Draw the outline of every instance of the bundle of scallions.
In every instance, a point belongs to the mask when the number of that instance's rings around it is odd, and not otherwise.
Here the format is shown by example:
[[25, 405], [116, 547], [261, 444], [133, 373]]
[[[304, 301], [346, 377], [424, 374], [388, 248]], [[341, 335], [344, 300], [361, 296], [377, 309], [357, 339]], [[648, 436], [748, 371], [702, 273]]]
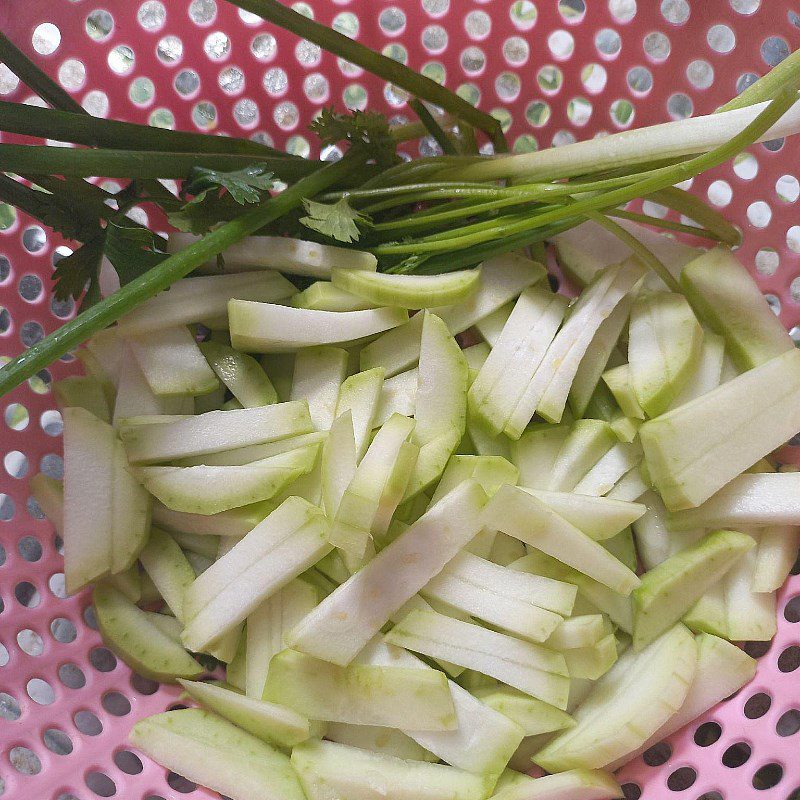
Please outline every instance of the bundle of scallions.
[[[55, 296], [83, 298], [79, 315], [1, 368], [0, 395], [9, 391], [161, 291], [253, 234], [285, 235], [374, 253], [380, 272], [432, 274], [475, 266], [489, 257], [525, 247], [536, 248], [552, 236], [591, 218], [621, 238], [673, 289], [674, 280], [657, 258], [614, 221], [622, 218], [699, 235], [720, 243], [735, 244], [739, 232], [715, 211], [675, 185], [732, 158], [750, 144], [794, 134], [800, 127], [800, 106], [797, 102], [800, 57], [796, 52], [714, 114], [645, 128], [532, 153], [508, 154], [499, 122], [442, 86], [395, 61], [272, 0], [231, 0], [235, 5], [312, 42], [405, 90], [419, 122], [392, 127], [381, 114], [366, 111], [342, 115], [326, 109], [311, 126], [325, 144], [346, 144], [345, 156], [336, 162], [304, 160], [250, 140], [165, 130], [92, 117], [0, 33], [0, 59], [51, 107], [47, 108], [0, 102], [0, 130], [69, 142], [83, 148], [0, 143], [0, 198], [82, 245], [58, 264]], [[129, 219], [130, 208], [143, 203], [159, 206], [175, 226], [199, 235], [189, 246], [168, 255], [163, 238]], [[627, 211], [626, 203], [643, 196], [676, 210], [695, 223], [690, 226]], [[397, 143], [424, 135], [434, 136], [444, 154], [403, 162], [396, 154]], [[104, 257], [114, 264], [122, 288], [101, 299], [97, 277]], [[129, 181], [115, 195], [86, 180], [94, 175]], [[164, 187], [165, 178], [182, 181], [178, 196]], [[491, 155], [480, 155], [477, 142], [486, 136]]]

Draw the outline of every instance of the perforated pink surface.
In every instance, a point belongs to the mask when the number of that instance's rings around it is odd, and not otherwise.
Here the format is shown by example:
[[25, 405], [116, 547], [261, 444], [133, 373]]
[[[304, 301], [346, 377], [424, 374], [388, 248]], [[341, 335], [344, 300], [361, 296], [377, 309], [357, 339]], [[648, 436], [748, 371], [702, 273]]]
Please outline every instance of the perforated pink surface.
[[[800, 6], [781, 0], [652, 0], [489, 0], [314, 0], [294, 6], [413, 66], [501, 115], [514, 150], [524, 150], [712, 110], [800, 44]], [[60, 477], [61, 421], [50, 392], [51, 382], [75, 371], [74, 362], [58, 363], [0, 402], [0, 687], [0, 795], [5, 800], [68, 800], [115, 796], [127, 800], [217, 797], [126, 751], [125, 736], [134, 720], [175, 704], [178, 692], [138, 679], [106, 650], [93, 626], [87, 594], [64, 598], [62, 564], [52, 530], [28, 495], [27, 479], [40, 470]], [[304, 127], [323, 103], [372, 108], [404, 116], [403, 98], [385, 83], [216, 0], [2, 0], [0, 27], [94, 114], [170, 127], [257, 136], [303, 155], [318, 152]], [[735, 697], [646, 755], [622, 770], [627, 798], [714, 800], [799, 800], [800, 790], [800, 599], [800, 579], [792, 577], [779, 598], [779, 633], [771, 647], [747, 648], [760, 658], [757, 678]], [[746, 232], [740, 255], [796, 340], [800, 341], [800, 235], [797, 143], [755, 146], [749, 154], [694, 181], [692, 190], [722, 208]], [[70, 305], [50, 303], [50, 277], [54, 259], [68, 251], [61, 239], [0, 202], [0, 354], [11, 357], [71, 316]], [[0, 64], [0, 100], [39, 101]], [[435, 146], [425, 140], [418, 146], [427, 155]]]

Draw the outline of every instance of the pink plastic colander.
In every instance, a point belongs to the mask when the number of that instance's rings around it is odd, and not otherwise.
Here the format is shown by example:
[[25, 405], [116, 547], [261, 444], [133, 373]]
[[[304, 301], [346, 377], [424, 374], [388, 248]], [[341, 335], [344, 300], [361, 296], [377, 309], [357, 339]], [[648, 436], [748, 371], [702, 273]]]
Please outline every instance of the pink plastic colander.
[[[501, 117], [514, 150], [528, 150], [625, 128], [711, 111], [800, 45], [800, 5], [784, 0], [444, 0], [308, 0], [293, 7], [415, 67]], [[86, 593], [65, 598], [60, 543], [28, 492], [28, 478], [39, 471], [61, 477], [61, 420], [50, 390], [52, 381], [77, 371], [73, 359], [52, 365], [0, 403], [0, 796], [5, 800], [86, 800], [97, 797], [149, 800], [219, 797], [129, 751], [125, 736], [136, 719], [175, 706], [179, 692], [137, 677], [102, 646]], [[93, 114], [167, 127], [254, 136], [299, 154], [317, 154], [305, 126], [322, 104], [376, 109], [393, 116], [405, 114], [404, 98], [385, 83], [218, 0], [0, 0], [0, 28]], [[760, 658], [756, 680], [713, 711], [628, 765], [620, 774], [627, 798], [653, 800], [799, 800], [800, 790], [800, 595], [800, 579], [793, 576], [780, 594], [778, 634], [770, 646], [755, 643], [745, 649]], [[774, 141], [757, 146], [735, 162], [693, 180], [692, 190], [720, 208], [746, 232], [739, 254], [795, 339], [800, 342], [800, 225], [795, 217], [800, 189], [796, 142]], [[70, 250], [67, 242], [0, 202], [0, 354], [12, 357], [72, 316], [73, 305], [51, 301], [50, 278], [54, 261]], [[21, 102], [41, 102], [0, 63], [0, 99]], [[433, 146], [424, 139], [418, 147], [427, 155]]]

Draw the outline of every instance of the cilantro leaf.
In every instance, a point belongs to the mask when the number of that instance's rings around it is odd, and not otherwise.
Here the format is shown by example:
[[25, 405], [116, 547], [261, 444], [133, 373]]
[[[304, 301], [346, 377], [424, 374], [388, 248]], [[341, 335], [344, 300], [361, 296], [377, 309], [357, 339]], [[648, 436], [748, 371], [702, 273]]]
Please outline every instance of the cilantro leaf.
[[379, 166], [390, 167], [399, 161], [396, 151], [396, 143], [391, 134], [388, 121], [384, 115], [377, 112], [367, 111], [356, 111], [344, 114], [336, 112], [331, 108], [322, 110], [318, 116], [310, 126], [310, 130], [319, 137], [323, 145], [332, 145], [341, 142], [346, 142], [352, 146], [357, 146], [367, 153]]
[[123, 215], [118, 215], [107, 223], [104, 247], [104, 253], [114, 267], [119, 277], [121, 285], [125, 285], [161, 262], [167, 257], [166, 253], [158, 252], [155, 248], [155, 240], [153, 232], [146, 228], [138, 225]]
[[299, 219], [302, 224], [326, 236], [332, 237], [338, 241], [350, 243], [358, 240], [361, 234], [356, 223], [369, 224], [369, 217], [352, 208], [345, 197], [333, 204], [326, 204], [306, 199], [302, 201], [309, 216]]
[[92, 298], [99, 299], [99, 288], [97, 283], [104, 245], [105, 235], [101, 234], [85, 243], [69, 255], [58, 261], [52, 276], [55, 282], [54, 295], [57, 300], [65, 300], [71, 297], [77, 301], [86, 289], [88, 299], [84, 299], [83, 307], [93, 304]]
[[241, 206], [227, 193], [220, 197], [204, 191], [201, 195], [182, 205], [178, 209], [170, 210], [167, 214], [167, 219], [172, 226], [179, 230], [201, 235], [209, 231], [218, 223], [227, 221], [241, 214]]
[[235, 171], [225, 172], [199, 167], [194, 168], [189, 178], [184, 186], [183, 193], [194, 195], [194, 199], [188, 203], [201, 203], [212, 190], [226, 190], [236, 202], [243, 205], [247, 203], [258, 203], [261, 199], [260, 192], [269, 190], [274, 186], [274, 180], [273, 173], [267, 171], [264, 166], [256, 164]]
[[275, 183], [273, 174], [260, 165], [252, 165], [241, 170], [225, 172], [203, 168], [195, 168], [185, 183], [181, 193], [184, 198], [189, 195], [194, 195], [179, 207], [166, 209], [169, 222], [178, 230], [199, 234], [207, 233], [215, 224], [232, 219], [241, 212], [241, 205], [260, 202], [262, 192], [270, 190]]

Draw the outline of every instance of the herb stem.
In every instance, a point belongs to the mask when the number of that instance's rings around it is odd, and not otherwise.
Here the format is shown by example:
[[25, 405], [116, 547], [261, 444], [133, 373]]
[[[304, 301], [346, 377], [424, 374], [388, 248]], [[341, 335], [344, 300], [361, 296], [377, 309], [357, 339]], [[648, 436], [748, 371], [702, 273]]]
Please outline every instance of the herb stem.
[[25, 84], [44, 100], [54, 107], [80, 114], [86, 114], [85, 110], [60, 86], [48, 76], [0, 31], [0, 60]]
[[448, 248], [456, 249], [471, 246], [497, 238], [513, 235], [526, 229], [555, 224], [565, 219], [586, 217], [587, 212], [615, 208], [637, 197], [646, 196], [685, 180], [726, 161], [757, 140], [795, 105], [797, 98], [796, 89], [782, 92], [776, 99], [761, 107], [757, 116], [742, 130], [728, 141], [708, 152], [672, 166], [655, 170], [630, 185], [580, 199], [573, 203], [545, 211], [518, 221], [499, 222], [492, 228], [470, 226], [452, 231], [450, 237], [443, 241], [438, 236], [406, 243], [379, 245], [371, 250], [378, 256], [436, 252]]
[[401, 63], [379, 53], [352, 39], [285, 6], [277, 0], [230, 0], [233, 4], [299, 36], [397, 86], [412, 95], [440, 107], [444, 110], [484, 131], [492, 142], [496, 152], [504, 152], [508, 149], [499, 121], [490, 115], [481, 111], [450, 90]]
[[[484, 158], [481, 162], [445, 168], [435, 176], [437, 180], [461, 179], [470, 181], [497, 180], [513, 178], [529, 180], [551, 180], [639, 164], [662, 158], [676, 158], [715, 150], [744, 130], [766, 109], [764, 103], [714, 114], [689, 118], [644, 128], [620, 132], [598, 139], [588, 140], [532, 153]], [[786, 107], [786, 113], [758, 136], [757, 141], [778, 138], [800, 131], [800, 101]]]
[[605, 211], [605, 216], [609, 217], [629, 220], [643, 225], [647, 225], [669, 231], [677, 232], [707, 238], [716, 241], [720, 241], [718, 236], [714, 233], [702, 227], [697, 227], [675, 221], [629, 211], [625, 209], [618, 208]]
[[733, 98], [718, 109], [716, 113], [739, 109], [769, 100], [775, 96], [794, 80], [800, 69], [800, 49], [791, 53], [781, 62], [772, 68], [768, 73], [757, 80], [737, 96]]
[[668, 207], [695, 221], [708, 231], [712, 233], [722, 242], [732, 247], [741, 244], [742, 232], [718, 212], [698, 198], [687, 191], [671, 186], [649, 195], [649, 199]]
[[444, 154], [451, 155], [458, 155], [458, 151], [453, 143], [446, 133], [426, 107], [423, 102], [416, 98], [414, 98], [408, 101], [409, 107], [417, 114], [425, 129], [434, 139], [440, 146]]
[[364, 159], [355, 154], [340, 161], [328, 164], [233, 220], [229, 221], [179, 252], [169, 256], [159, 264], [67, 323], [0, 369], [0, 396], [4, 395], [97, 332], [112, 324], [136, 306], [155, 295], [240, 240], [300, 205], [304, 198], [312, 197], [334, 184], [347, 174], [363, 165]]
[[299, 158], [251, 140], [224, 136], [211, 136], [206, 134], [170, 130], [132, 123], [93, 117], [87, 114], [0, 101], [0, 130], [10, 133], [15, 133], [96, 147], [117, 149], [144, 150], [185, 153], [218, 153], [264, 155], [295, 160]]
[[60, 175], [74, 177], [102, 176], [108, 178], [148, 179], [165, 178], [185, 178], [195, 166], [224, 171], [232, 171], [250, 166], [255, 163], [263, 165], [284, 181], [290, 182], [313, 173], [319, 166], [314, 162], [297, 159], [251, 154], [205, 153], [187, 153], [101, 149], [82, 149], [32, 145], [0, 144], [0, 170], [33, 175]]
[[587, 213], [587, 217], [611, 233], [630, 248], [642, 263], [658, 275], [658, 276], [671, 291], [680, 293], [681, 289], [677, 281], [662, 262], [637, 238], [624, 228], [603, 214], [593, 211]]
[[90, 210], [80, 206], [65, 204], [58, 196], [31, 188], [0, 172], [0, 198], [59, 232], [66, 237], [78, 239], [82, 241], [95, 235], [100, 228], [90, 214], [81, 212]]

